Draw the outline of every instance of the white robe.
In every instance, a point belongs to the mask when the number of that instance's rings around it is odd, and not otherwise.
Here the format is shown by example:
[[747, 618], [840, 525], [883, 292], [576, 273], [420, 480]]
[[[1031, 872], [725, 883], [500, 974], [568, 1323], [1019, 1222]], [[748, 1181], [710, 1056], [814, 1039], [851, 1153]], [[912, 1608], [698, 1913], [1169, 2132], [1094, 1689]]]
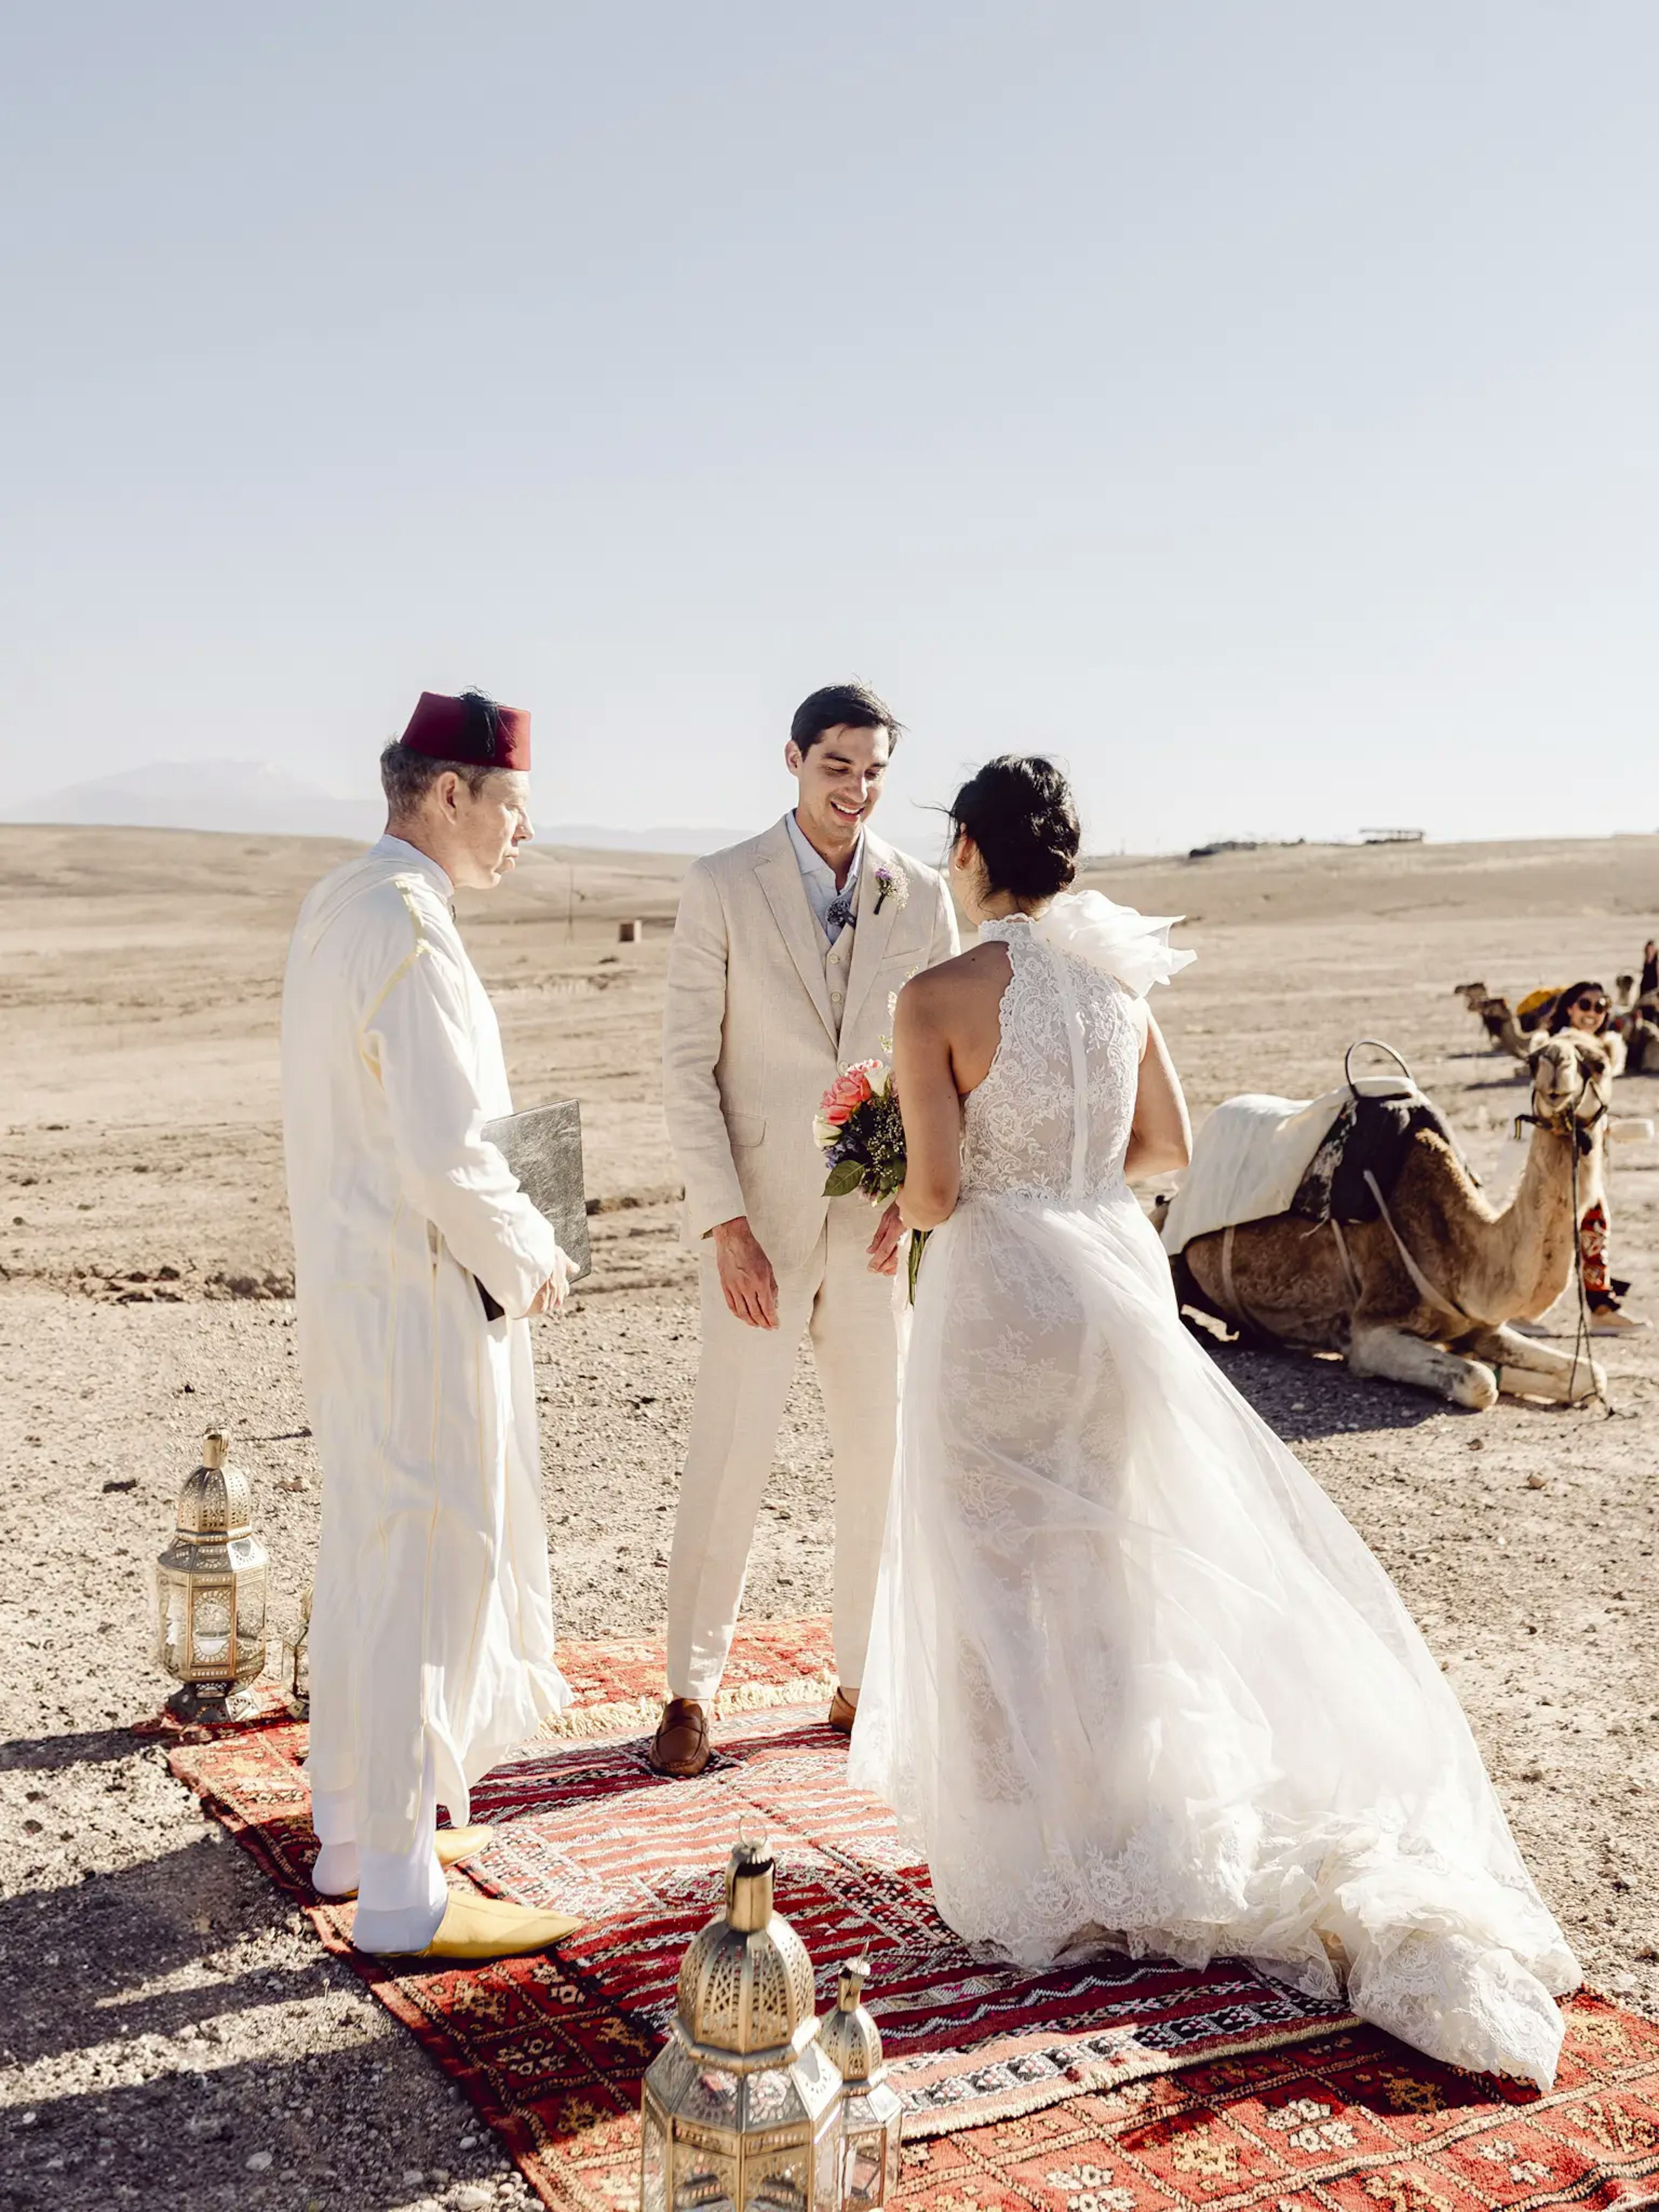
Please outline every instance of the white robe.
[[[495, 1016], [454, 926], [447, 874], [414, 848], [389, 836], [318, 884], [304, 902], [289, 951], [282, 1011], [282, 1066], [287, 1170], [295, 1252], [299, 1351], [323, 1477], [322, 1523], [310, 1632], [313, 1790], [353, 1793], [360, 1848], [402, 1854], [415, 1848], [425, 1755], [433, 1756], [438, 1798], [458, 1826], [468, 1820], [469, 1787], [570, 1695], [554, 1663], [554, 1626], [527, 1311], [541, 1285], [565, 1267], [553, 1235], [480, 1127], [512, 1109]], [[488, 1286], [507, 1317], [487, 1322], [474, 1277]]]

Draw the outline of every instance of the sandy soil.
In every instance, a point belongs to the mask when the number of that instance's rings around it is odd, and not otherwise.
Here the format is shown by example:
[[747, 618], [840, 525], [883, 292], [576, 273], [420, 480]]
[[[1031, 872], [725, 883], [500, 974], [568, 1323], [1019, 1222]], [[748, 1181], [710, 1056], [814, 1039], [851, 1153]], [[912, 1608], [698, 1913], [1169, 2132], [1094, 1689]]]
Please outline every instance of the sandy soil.
[[[276, 1106], [276, 1017], [283, 945], [301, 890], [345, 848], [301, 841], [10, 828], [0, 838], [0, 2206], [476, 2207], [523, 2200], [514, 2172], [456, 2094], [166, 1773], [160, 1752], [126, 1732], [166, 1692], [149, 1655], [149, 1574], [204, 1426], [225, 1419], [255, 1487], [282, 1619], [306, 1583], [319, 1492], [295, 1367]], [[1355, 1521], [1395, 1577], [1461, 1692], [1524, 1849], [1595, 1981], [1650, 2010], [1659, 2008], [1659, 1691], [1651, 1664], [1659, 1351], [1650, 1333], [1612, 1346], [1614, 1415], [1509, 1404], [1473, 1417], [1317, 1360], [1222, 1350], [1216, 1356]], [[679, 861], [538, 854], [494, 901], [465, 901], [463, 923], [500, 1006], [520, 1103], [574, 1094], [584, 1101], [598, 1264], [573, 1314], [537, 1328], [550, 1522], [563, 1625], [573, 1633], [630, 1632], [660, 1620], [677, 1472], [696, 1364], [696, 1324], [657, 1094], [656, 1031]], [[1186, 912], [1200, 962], [1160, 1006], [1197, 1110], [1239, 1089], [1308, 1096], [1334, 1083], [1350, 1040], [1380, 1036], [1404, 1050], [1485, 1172], [1514, 1172], [1504, 1133], [1525, 1091], [1450, 993], [1472, 975], [1509, 991], [1627, 968], [1651, 925], [1659, 839], [1599, 844], [1257, 853], [1194, 863], [1116, 861], [1091, 879], [1151, 911]], [[824, 1443], [816, 1390], [802, 1368], [758, 1534], [748, 1604], [760, 1616], [822, 1607], [829, 1565]], [[1614, 1153], [1615, 1264], [1635, 1279], [1635, 1310], [1659, 1311], [1659, 1145]], [[1659, 1081], [1622, 1082], [1620, 1114], [1659, 1113]], [[645, 919], [645, 942], [619, 945], [617, 921]]]

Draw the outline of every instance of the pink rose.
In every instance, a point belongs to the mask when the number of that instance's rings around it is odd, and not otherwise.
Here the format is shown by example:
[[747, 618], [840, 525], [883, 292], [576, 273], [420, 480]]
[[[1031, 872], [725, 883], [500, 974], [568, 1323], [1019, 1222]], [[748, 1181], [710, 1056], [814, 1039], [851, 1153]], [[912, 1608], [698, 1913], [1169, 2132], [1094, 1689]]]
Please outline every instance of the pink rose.
[[862, 1064], [842, 1071], [823, 1096], [821, 1110], [825, 1119], [837, 1126], [843, 1124], [855, 1110], [872, 1097], [872, 1090], [869, 1077], [869, 1064]]

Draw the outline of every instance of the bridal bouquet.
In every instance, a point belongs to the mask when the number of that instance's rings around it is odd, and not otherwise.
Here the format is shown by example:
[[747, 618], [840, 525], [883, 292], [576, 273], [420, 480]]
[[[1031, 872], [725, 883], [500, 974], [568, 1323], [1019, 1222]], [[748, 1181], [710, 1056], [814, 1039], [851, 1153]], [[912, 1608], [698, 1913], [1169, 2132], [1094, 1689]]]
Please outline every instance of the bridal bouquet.
[[[897, 1094], [888, 1063], [874, 1058], [843, 1069], [823, 1096], [814, 1120], [814, 1134], [829, 1169], [823, 1195], [835, 1198], [860, 1191], [877, 1206], [887, 1203], [905, 1179], [906, 1166], [905, 1139]], [[911, 1231], [908, 1255], [909, 1297], [914, 1304], [917, 1273], [927, 1232]]]

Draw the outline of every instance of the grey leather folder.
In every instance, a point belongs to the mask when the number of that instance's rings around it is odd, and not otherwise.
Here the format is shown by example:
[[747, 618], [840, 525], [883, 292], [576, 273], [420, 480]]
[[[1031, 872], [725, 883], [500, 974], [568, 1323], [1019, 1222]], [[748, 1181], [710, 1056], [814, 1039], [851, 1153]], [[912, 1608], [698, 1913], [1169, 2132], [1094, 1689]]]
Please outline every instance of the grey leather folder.
[[[591, 1272], [592, 1261], [585, 1190], [580, 1103], [574, 1100], [554, 1103], [484, 1123], [480, 1133], [501, 1150], [509, 1168], [533, 1204], [552, 1226], [560, 1249], [571, 1262], [573, 1282]], [[499, 1318], [502, 1310], [482, 1283], [477, 1285], [488, 1318]]]

